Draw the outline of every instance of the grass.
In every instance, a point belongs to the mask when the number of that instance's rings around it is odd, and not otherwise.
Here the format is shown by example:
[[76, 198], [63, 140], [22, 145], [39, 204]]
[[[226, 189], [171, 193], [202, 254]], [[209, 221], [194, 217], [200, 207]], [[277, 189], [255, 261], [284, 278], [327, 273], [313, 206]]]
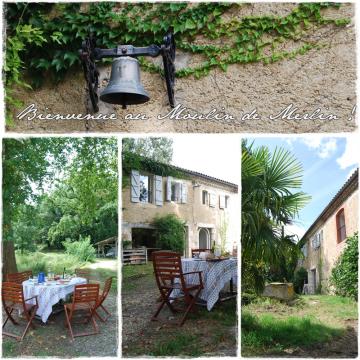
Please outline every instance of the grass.
[[260, 349], [282, 350], [288, 347], [307, 346], [316, 343], [328, 341], [333, 337], [341, 334], [342, 330], [324, 325], [315, 319], [310, 317], [302, 317], [291, 316], [285, 319], [278, 319], [272, 315], [266, 314], [259, 316], [254, 316], [247, 312], [243, 312], [241, 317], [242, 325], [242, 341], [243, 351], [247, 348]]
[[197, 340], [196, 336], [183, 332], [178, 334], [172, 335], [169, 339], [155, 343], [152, 351], [150, 351], [149, 355], [154, 356], [178, 356], [180, 355], [193, 356], [193, 357], [201, 355], [201, 352], [198, 346]]
[[148, 277], [153, 276], [153, 267], [152, 262], [148, 262], [147, 264], [131, 265], [126, 265], [122, 266], [122, 290], [127, 291], [129, 291], [135, 289], [136, 285], [133, 280], [136, 279], [143, 277]]
[[343, 334], [348, 325], [347, 320], [355, 320], [358, 318], [357, 307], [357, 303], [351, 299], [337, 296], [325, 295], [300, 296], [291, 306], [274, 299], [264, 298], [259, 298], [251, 304], [242, 307], [241, 325], [242, 329], [242, 356], [259, 356], [274, 353], [279, 353], [288, 348], [305, 347], [305, 348], [317, 343], [323, 343]]

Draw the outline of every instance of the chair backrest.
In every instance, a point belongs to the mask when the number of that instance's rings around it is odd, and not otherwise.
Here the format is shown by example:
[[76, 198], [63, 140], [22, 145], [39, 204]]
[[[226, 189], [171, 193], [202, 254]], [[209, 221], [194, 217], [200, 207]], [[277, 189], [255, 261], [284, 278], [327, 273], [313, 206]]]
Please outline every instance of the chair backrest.
[[75, 268], [75, 273], [77, 277], [79, 277], [87, 279], [89, 282], [91, 275], [90, 277], [91, 273], [89, 269], [83, 269], [77, 268], [76, 270]]
[[184, 284], [184, 281], [182, 273], [181, 256], [180, 254], [175, 252], [169, 251], [157, 251], [153, 253], [153, 263], [154, 271], [156, 279], [159, 289], [164, 286], [172, 284], [175, 278], [180, 278], [182, 284]]
[[94, 307], [96, 303], [97, 303], [99, 295], [99, 284], [79, 284], [75, 286], [73, 298], [73, 305], [77, 303], [81, 303], [92, 304]]
[[15, 283], [11, 282], [3, 282], [2, 285], [2, 301], [5, 307], [7, 302], [14, 304], [14, 303], [18, 303], [23, 304], [24, 308], [25, 306], [23, 291], [23, 286], [20, 284]]
[[111, 278], [108, 278], [105, 282], [103, 290], [102, 295], [101, 295], [104, 300], [107, 296], [111, 288], [112, 282], [113, 277], [109, 277]]
[[211, 252], [211, 249], [201, 248], [197, 249], [191, 249], [192, 254], [192, 258], [193, 258], [195, 254], [200, 254], [202, 252]]
[[23, 281], [28, 280], [31, 275], [32, 277], [32, 271], [30, 270], [28, 271], [21, 272], [9, 274], [6, 275], [6, 281], [9, 282], [20, 284], [22, 284]]

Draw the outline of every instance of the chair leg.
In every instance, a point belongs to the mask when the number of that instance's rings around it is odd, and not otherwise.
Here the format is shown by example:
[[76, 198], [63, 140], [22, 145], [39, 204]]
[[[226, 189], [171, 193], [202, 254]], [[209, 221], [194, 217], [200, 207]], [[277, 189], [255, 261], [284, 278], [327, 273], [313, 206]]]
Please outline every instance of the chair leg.
[[26, 334], [29, 328], [32, 324], [32, 322], [36, 312], [36, 310], [33, 310], [31, 316], [30, 316], [26, 327], [20, 339], [20, 341], [22, 341]]
[[103, 309], [103, 310], [107, 315], [104, 319], [95, 309], [94, 314], [101, 322], [106, 322], [111, 315], [110, 311], [109, 313], [108, 310], [102, 305], [98, 306]]
[[72, 313], [71, 312], [70, 319], [69, 318], [69, 317], [66, 306], [64, 306], [66, 320], [66, 324], [69, 330], [71, 338], [71, 341], [74, 341], [74, 337], [72, 329], [70, 320], [71, 318]]
[[185, 321], [188, 314], [194, 305], [196, 301], [201, 290], [200, 288], [192, 298], [190, 296], [189, 299], [190, 299], [188, 307], [187, 307], [185, 312], [182, 318], [180, 323], [178, 324], [181, 326], [183, 325]]
[[14, 325], [18, 325], [20, 324], [16, 321], [15, 320], [12, 316], [12, 311], [13, 313], [14, 308], [11, 308], [10, 312], [9, 309], [5, 307], [4, 308], [4, 309], [7, 315], [7, 318], [3, 324], [3, 328], [4, 327], [9, 319], [10, 319], [10, 320]]
[[158, 314], [159, 314], [166, 302], [167, 301], [163, 300], [162, 301], [158, 308], [156, 312], [151, 319], [152, 321], [156, 321], [157, 319]]

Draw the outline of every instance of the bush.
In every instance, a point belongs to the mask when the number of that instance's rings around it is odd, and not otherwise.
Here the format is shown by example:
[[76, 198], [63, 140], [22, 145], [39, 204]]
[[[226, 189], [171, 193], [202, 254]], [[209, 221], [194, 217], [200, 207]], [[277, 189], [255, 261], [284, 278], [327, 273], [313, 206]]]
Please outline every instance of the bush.
[[162, 249], [170, 250], [178, 252], [183, 253], [185, 244], [185, 223], [174, 214], [170, 214], [165, 216], [155, 218], [153, 223], [156, 228], [155, 232], [156, 242], [156, 246]]
[[89, 262], [87, 261], [92, 261], [95, 259], [96, 253], [95, 248], [91, 245], [90, 236], [83, 238], [80, 235], [79, 241], [77, 241], [71, 242], [69, 238], [66, 241], [62, 243], [66, 250], [66, 253], [73, 256], [78, 258], [80, 261]]
[[342, 296], [346, 297], [350, 297], [357, 300], [358, 294], [358, 234], [356, 233], [351, 237], [346, 240], [346, 247], [334, 267], [330, 278], [330, 284], [334, 286], [336, 294]]
[[294, 289], [296, 293], [301, 294], [305, 283], [307, 280], [308, 276], [307, 271], [305, 268], [301, 267], [300, 269], [295, 272], [293, 284], [294, 284]]
[[241, 296], [241, 304], [242, 306], [247, 305], [251, 303], [258, 298], [257, 294], [253, 293], [242, 293]]

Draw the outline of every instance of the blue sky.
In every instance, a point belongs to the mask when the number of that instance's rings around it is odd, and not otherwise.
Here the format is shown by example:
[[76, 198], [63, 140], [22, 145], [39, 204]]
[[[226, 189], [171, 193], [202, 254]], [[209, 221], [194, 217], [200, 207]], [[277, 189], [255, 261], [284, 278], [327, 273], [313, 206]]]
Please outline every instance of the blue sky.
[[359, 142], [356, 136], [350, 135], [343, 137], [324, 137], [320, 135], [298, 137], [248, 138], [255, 145], [259, 146], [264, 145], [273, 150], [277, 147], [282, 147], [287, 149], [302, 163], [304, 171], [302, 191], [312, 196], [311, 200], [306, 207], [302, 209], [294, 225], [288, 228], [287, 232], [291, 234], [297, 234], [301, 237], [346, 181], [350, 176], [358, 165]]

